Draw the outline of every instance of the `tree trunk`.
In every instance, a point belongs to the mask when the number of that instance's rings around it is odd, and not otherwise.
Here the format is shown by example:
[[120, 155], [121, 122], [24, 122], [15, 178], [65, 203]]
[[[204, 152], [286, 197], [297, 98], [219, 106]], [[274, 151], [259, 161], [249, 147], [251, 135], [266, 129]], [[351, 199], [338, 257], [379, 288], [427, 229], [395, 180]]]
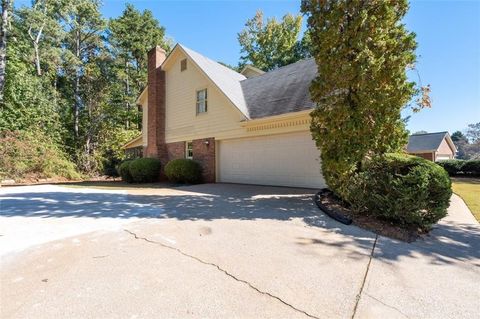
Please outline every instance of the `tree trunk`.
[[38, 76], [41, 76], [42, 74], [40, 63], [39, 48], [39, 47], [37, 42], [34, 42], [35, 60], [36, 71]]
[[0, 30], [1, 33], [0, 38], [0, 102], [3, 102], [4, 90], [6, 71], [6, 62], [7, 54], [6, 56], [7, 42], [7, 34], [8, 22], [9, 10], [11, 6], [11, 0], [1, 0], [2, 12], [2, 18]]
[[128, 60], [125, 61], [126, 80], [126, 93], [125, 91], [126, 101], [127, 114], [126, 123], [126, 129], [128, 130], [130, 127], [129, 115], [130, 109], [130, 101], [129, 103], [130, 92], [129, 75]]
[[[79, 110], [81, 105], [80, 88], [80, 66], [77, 65], [75, 68], [74, 91], [74, 104], [73, 108], [74, 122], [74, 135], [77, 140], [79, 133]], [[78, 29], [76, 32], [76, 49], [75, 54], [79, 61], [78, 63], [81, 63], [80, 58], [80, 32]]]
[[[30, 26], [28, 30], [28, 34], [32, 42], [34, 48], [35, 56], [35, 62], [36, 72], [38, 76], [42, 76], [41, 64], [40, 60], [39, 47], [40, 42], [44, 27], [45, 27], [45, 22], [44, 22], [37, 32], [36, 36], [35, 37], [32, 33], [32, 26]], [[33, 7], [34, 10], [37, 10], [38, 6], [41, 3], [38, 1], [36, 1]], [[43, 12], [46, 13], [46, 3], [43, 8]]]

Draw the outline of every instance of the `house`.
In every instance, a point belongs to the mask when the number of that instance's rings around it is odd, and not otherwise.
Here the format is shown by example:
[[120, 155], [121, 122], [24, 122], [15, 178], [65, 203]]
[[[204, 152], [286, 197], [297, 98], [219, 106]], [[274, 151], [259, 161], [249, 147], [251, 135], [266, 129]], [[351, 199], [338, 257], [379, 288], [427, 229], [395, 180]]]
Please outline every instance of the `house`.
[[316, 62], [312, 59], [303, 60], [269, 72], [264, 72], [252, 66], [246, 66], [240, 74], [178, 43], [169, 55], [159, 47], [152, 49], [148, 54], [148, 86], [140, 95], [137, 102], [143, 109], [142, 135], [126, 144], [124, 148], [131, 151], [132, 149], [146, 157], [158, 157], [164, 166], [169, 160], [180, 158], [190, 158], [202, 164], [204, 181], [319, 188], [326, 186], [320, 170], [319, 153], [309, 131], [310, 121], [309, 114], [314, 105], [309, 96], [309, 87], [317, 72]]
[[457, 150], [448, 132], [436, 132], [438, 133], [433, 133], [415, 134], [410, 136], [406, 151], [410, 154], [418, 156], [432, 161], [436, 161], [452, 159], [454, 158]]

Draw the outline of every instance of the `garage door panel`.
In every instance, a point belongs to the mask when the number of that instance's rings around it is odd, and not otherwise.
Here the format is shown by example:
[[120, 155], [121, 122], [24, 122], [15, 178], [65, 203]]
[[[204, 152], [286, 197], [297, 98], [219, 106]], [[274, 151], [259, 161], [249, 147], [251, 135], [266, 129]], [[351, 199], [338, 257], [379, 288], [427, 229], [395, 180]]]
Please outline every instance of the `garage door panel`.
[[218, 147], [219, 181], [223, 182], [301, 187], [324, 187], [324, 180], [320, 172], [319, 153], [308, 131], [297, 133], [220, 141]]

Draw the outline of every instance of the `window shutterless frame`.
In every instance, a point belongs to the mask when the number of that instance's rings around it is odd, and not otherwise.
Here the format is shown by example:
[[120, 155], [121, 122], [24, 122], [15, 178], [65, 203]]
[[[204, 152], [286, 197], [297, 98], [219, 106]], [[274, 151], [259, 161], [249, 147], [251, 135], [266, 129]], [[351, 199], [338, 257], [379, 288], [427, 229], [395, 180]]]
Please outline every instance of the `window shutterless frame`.
[[207, 102], [208, 98], [207, 94], [207, 89], [196, 90], [196, 114], [206, 113], [207, 111]]
[[185, 143], [185, 158], [188, 159], [193, 159], [193, 145], [192, 141], [188, 141], [186, 142]]
[[181, 72], [182, 72], [186, 70], [187, 68], [187, 59], [183, 59], [182, 61], [181, 59], [181, 68], [180, 66]]

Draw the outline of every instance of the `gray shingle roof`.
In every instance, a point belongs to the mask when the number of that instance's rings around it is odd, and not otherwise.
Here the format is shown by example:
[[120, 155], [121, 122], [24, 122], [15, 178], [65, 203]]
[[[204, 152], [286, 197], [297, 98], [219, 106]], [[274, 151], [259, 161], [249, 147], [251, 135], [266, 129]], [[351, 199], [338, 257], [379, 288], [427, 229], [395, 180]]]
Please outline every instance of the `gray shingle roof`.
[[438, 132], [436, 133], [414, 134], [409, 137], [409, 141], [407, 145], [407, 152], [411, 153], [420, 152], [431, 152], [436, 151], [445, 137], [449, 132]]
[[249, 113], [251, 119], [259, 118], [310, 109], [316, 105], [310, 100], [309, 88], [311, 81], [317, 76], [317, 67], [314, 59], [307, 59], [274, 70], [255, 77], [249, 78], [241, 82], [243, 92]]
[[178, 44], [185, 52], [205, 73], [243, 114], [249, 119], [253, 119], [294, 112], [310, 109], [314, 107], [314, 103], [310, 100], [309, 89], [310, 84], [317, 74], [317, 67], [314, 59], [306, 59], [248, 79], [244, 76], [180, 44]]

